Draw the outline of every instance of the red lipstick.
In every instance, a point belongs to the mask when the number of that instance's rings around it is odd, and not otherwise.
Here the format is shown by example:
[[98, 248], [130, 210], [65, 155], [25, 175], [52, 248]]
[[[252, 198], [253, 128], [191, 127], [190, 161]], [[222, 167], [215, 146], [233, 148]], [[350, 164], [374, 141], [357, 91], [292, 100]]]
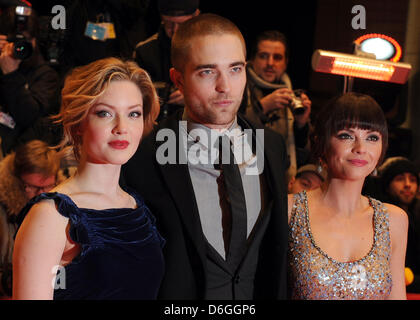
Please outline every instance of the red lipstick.
[[108, 143], [112, 148], [121, 150], [127, 148], [129, 144], [129, 142], [125, 140], [115, 140]]
[[368, 161], [364, 160], [356, 159], [352, 159], [354, 160], [349, 160], [351, 164], [355, 165], [356, 166], [360, 167], [364, 166], [368, 164]]

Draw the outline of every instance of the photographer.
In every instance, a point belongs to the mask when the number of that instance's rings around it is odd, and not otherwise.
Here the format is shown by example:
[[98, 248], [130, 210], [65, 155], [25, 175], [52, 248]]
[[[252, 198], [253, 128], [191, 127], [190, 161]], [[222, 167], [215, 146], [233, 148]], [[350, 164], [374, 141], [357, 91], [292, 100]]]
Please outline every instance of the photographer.
[[294, 177], [298, 167], [305, 164], [309, 155], [308, 142], [311, 102], [305, 93], [301, 90], [293, 91], [290, 79], [286, 72], [288, 60], [288, 51], [287, 40], [283, 34], [275, 30], [262, 32], [258, 37], [251, 51], [250, 60], [247, 65], [247, 85], [241, 107], [241, 112], [245, 113], [249, 118], [268, 127], [282, 134], [286, 141], [290, 161], [289, 176]]
[[55, 112], [54, 108], [58, 108], [58, 103], [54, 102], [54, 98], [58, 97], [57, 92], [59, 84], [58, 74], [46, 64], [37, 46], [38, 23], [34, 12], [28, 7], [6, 7], [1, 11], [0, 20], [0, 123], [1, 151], [5, 155], [13, 151], [18, 144], [37, 138], [44, 140], [50, 140], [46, 116]]
[[168, 116], [174, 112], [184, 107], [184, 98], [182, 93], [173, 85], [169, 75], [169, 71], [172, 66], [170, 53], [172, 37], [180, 24], [196, 16], [200, 13], [199, 6], [199, 0], [179, 0], [175, 1], [167, 0], [158, 0], [158, 9], [161, 20], [161, 25], [157, 33], [156, 33], [149, 38], [137, 44], [133, 56], [138, 65], [146, 70], [150, 75], [158, 92], [161, 103], [161, 112], [158, 118], [158, 121]]

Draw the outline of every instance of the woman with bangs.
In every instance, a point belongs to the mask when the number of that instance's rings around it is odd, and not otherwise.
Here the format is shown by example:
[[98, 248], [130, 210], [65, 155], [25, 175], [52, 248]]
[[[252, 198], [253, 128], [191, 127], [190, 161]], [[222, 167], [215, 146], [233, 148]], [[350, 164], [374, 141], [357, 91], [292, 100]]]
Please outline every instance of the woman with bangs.
[[318, 170], [326, 170], [327, 178], [321, 187], [315, 190], [289, 196], [289, 276], [292, 299], [334, 300], [339, 299], [360, 300], [406, 299], [404, 267], [408, 222], [406, 213], [398, 207], [362, 195], [362, 188], [366, 177], [373, 172], [383, 159], [386, 151], [388, 137], [386, 120], [382, 110], [375, 100], [369, 96], [356, 93], [346, 93], [332, 100], [320, 113], [315, 123], [312, 138], [312, 150], [314, 158], [319, 162]]
[[142, 197], [132, 190], [121, 188], [119, 184], [121, 165], [127, 162], [136, 151], [143, 133], [150, 131], [159, 112], [158, 99], [150, 78], [147, 73], [133, 62], [124, 62], [115, 58], [106, 58], [75, 69], [66, 79], [62, 93], [62, 107], [57, 119], [63, 125], [64, 137], [60, 147], [72, 149], [78, 164], [77, 172], [70, 178], [47, 193], [43, 193], [31, 200], [21, 213], [24, 218], [16, 237], [13, 260], [13, 299], [155, 299], [163, 275], [164, 265], [161, 247], [164, 241], [156, 230], [154, 218], [144, 203]]

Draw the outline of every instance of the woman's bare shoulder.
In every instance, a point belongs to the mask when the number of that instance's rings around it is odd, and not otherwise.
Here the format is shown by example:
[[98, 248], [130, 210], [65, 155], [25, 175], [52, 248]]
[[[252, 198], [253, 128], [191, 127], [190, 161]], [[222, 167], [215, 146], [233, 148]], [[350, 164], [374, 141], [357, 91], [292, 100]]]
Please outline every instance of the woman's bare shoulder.
[[[34, 250], [39, 246], [52, 246], [52, 243], [65, 243], [65, 232], [69, 219], [59, 214], [53, 199], [44, 199], [34, 204], [31, 208], [30, 208], [18, 230], [15, 243], [15, 249], [17, 248], [25, 250]], [[43, 250], [47, 250], [45, 247]]]
[[32, 223], [36, 222], [41, 224], [45, 224], [49, 221], [54, 224], [55, 223], [63, 222], [63, 224], [67, 222], [67, 218], [63, 216], [58, 212], [54, 199], [43, 199], [32, 206], [29, 210], [23, 222], [31, 220], [31, 224]]
[[385, 208], [386, 207], [389, 217], [389, 221], [391, 229], [401, 231], [405, 230], [405, 232], [407, 232], [408, 224], [408, 216], [406, 212], [401, 208], [395, 205], [388, 203], [384, 203]]
[[398, 219], [408, 219], [407, 213], [401, 208], [395, 205], [388, 203], [383, 203], [383, 204], [386, 208], [390, 216], [394, 217]]

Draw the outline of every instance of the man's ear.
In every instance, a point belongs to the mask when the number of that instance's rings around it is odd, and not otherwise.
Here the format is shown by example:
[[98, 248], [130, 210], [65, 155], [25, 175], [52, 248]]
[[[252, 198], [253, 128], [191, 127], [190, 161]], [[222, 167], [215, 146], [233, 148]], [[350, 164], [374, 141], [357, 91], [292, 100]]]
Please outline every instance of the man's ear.
[[175, 68], [171, 68], [170, 71], [170, 77], [172, 81], [175, 85], [181, 92], [182, 93], [184, 93], [183, 87], [184, 88], [183, 84], [183, 80], [182, 73], [176, 69]]

